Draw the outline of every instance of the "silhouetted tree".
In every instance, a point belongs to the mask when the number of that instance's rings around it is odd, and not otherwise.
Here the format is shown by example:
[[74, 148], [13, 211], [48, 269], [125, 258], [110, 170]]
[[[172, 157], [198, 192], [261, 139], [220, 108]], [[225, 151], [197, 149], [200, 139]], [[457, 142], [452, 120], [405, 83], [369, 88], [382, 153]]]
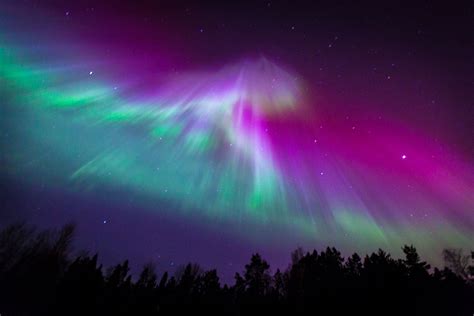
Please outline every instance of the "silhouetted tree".
[[55, 311], [57, 315], [62, 315], [66, 314], [73, 315], [88, 315], [104, 309], [104, 279], [102, 271], [102, 266], [98, 264], [98, 256], [97, 254], [92, 257], [86, 256], [80, 256], [73, 261], [64, 274], [58, 285], [58, 304]]
[[245, 266], [244, 281], [245, 279], [245, 287], [247, 295], [254, 297], [261, 297], [268, 293], [271, 281], [270, 268], [269, 264], [257, 253], [257, 254], [252, 255], [250, 263]]
[[443, 249], [443, 256], [445, 263], [446, 267], [450, 269], [456, 274], [466, 280], [469, 279], [469, 264], [471, 259], [472, 253], [469, 255], [465, 255], [462, 249]]
[[0, 231], [0, 314], [11, 315], [135, 315], [180, 314], [187, 312], [183, 306], [192, 306], [195, 314], [225, 314], [244, 315], [256, 312], [252, 304], [267, 304], [264, 311], [268, 314], [312, 314], [327, 310], [334, 314], [453, 315], [470, 315], [474, 309], [471, 259], [459, 250], [447, 250], [443, 252], [447, 267], [430, 272], [430, 265], [422, 261], [413, 245], [403, 247], [404, 259], [394, 259], [383, 250], [365, 256], [363, 260], [356, 252], [345, 260], [335, 248], [327, 248], [319, 254], [316, 250], [305, 253], [299, 248], [291, 254], [291, 265], [284, 271], [277, 270], [274, 275], [270, 275], [270, 265], [258, 254], [253, 254], [242, 275], [236, 272], [234, 286], [221, 285], [216, 269], [205, 271], [196, 264], [189, 264], [179, 267], [173, 277], [169, 278], [169, 273], [164, 271], [159, 281], [153, 264], [147, 264], [133, 279], [127, 260], [108, 269], [105, 277], [96, 253], [93, 257], [84, 252], [72, 260], [70, 252], [74, 231], [74, 225], [66, 225], [62, 229], [38, 231], [24, 224], [17, 224]]
[[284, 274], [279, 270], [281, 269], [277, 269], [277, 270], [273, 276], [273, 289], [272, 293], [273, 295], [272, 300], [274, 301], [278, 301], [285, 297], [286, 295], [286, 274]]

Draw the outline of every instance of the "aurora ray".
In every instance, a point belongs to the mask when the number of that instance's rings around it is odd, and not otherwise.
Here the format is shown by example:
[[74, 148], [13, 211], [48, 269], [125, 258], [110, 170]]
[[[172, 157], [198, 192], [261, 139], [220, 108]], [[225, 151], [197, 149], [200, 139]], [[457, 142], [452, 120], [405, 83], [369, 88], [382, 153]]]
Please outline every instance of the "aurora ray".
[[[401, 124], [387, 117], [367, 118], [363, 124], [348, 123], [346, 118], [334, 118], [323, 111], [332, 108], [339, 112], [348, 105], [331, 100], [322, 104], [318, 97], [325, 88], [285, 66], [266, 57], [248, 58], [198, 71], [192, 68], [178, 73], [168, 70], [156, 74], [158, 83], [149, 84], [149, 77], [105, 76], [123, 65], [112, 58], [106, 62], [82, 58], [85, 53], [53, 46], [35, 50], [11, 36], [3, 36], [0, 48], [0, 94], [2, 98], [0, 123], [4, 130], [2, 176], [36, 185], [67, 190], [85, 198], [115, 190], [125, 194], [109, 197], [118, 204], [133, 200], [134, 212], [146, 211], [208, 227], [254, 243], [271, 243], [278, 239], [292, 245], [332, 244], [344, 249], [365, 250], [381, 247], [396, 251], [403, 244], [414, 243], [432, 257], [443, 246], [469, 247], [474, 239], [474, 170], [465, 154], [446, 144], [442, 146], [414, 124]], [[367, 113], [375, 107], [367, 105]]]

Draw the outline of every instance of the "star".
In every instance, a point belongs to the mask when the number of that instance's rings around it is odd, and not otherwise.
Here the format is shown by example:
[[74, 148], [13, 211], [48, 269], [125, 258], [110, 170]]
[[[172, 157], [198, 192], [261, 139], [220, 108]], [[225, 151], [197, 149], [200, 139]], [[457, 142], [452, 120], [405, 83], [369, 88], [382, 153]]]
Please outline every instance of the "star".
[[93, 75], [93, 71], [91, 71], [90, 70], [89, 75]]
[[103, 220], [103, 224], [107, 224], [107, 220]]
[[404, 161], [407, 157], [404, 153], [401, 157]]

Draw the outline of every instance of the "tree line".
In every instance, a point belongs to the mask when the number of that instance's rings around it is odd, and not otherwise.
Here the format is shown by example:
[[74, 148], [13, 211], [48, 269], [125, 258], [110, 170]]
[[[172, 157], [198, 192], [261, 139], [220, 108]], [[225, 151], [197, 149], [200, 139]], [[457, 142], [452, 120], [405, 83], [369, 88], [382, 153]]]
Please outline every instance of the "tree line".
[[459, 249], [448, 249], [443, 252], [446, 265], [443, 269], [431, 268], [429, 264], [421, 260], [414, 246], [403, 246], [404, 259], [396, 259], [383, 250], [361, 257], [356, 253], [344, 259], [337, 249], [329, 247], [322, 251], [305, 252], [300, 248], [291, 253], [291, 262], [287, 269], [272, 271], [268, 262], [258, 254], [253, 254], [241, 272], [236, 272], [234, 285], [222, 284], [216, 270], [204, 270], [197, 264], [190, 263], [177, 269], [173, 276], [165, 271], [158, 273], [152, 264], [145, 265], [138, 276], [132, 277], [127, 260], [107, 269], [101, 265], [96, 254], [82, 253], [73, 257], [71, 249], [75, 225], [67, 225], [57, 230], [38, 230], [25, 224], [17, 224], [4, 228], [0, 233], [0, 312], [1, 316], [18, 315], [162, 315], [186, 312], [226, 315], [246, 315], [258, 312], [268, 314], [294, 314], [331, 315], [335, 314], [412, 315], [473, 315], [474, 311], [474, 252], [467, 256]]

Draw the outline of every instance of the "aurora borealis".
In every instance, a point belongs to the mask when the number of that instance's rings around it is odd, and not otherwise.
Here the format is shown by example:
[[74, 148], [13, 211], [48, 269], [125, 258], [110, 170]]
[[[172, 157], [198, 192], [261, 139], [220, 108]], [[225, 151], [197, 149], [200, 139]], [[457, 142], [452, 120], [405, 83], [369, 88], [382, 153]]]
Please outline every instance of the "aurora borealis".
[[[431, 55], [421, 49], [416, 55], [410, 41], [383, 45], [376, 35], [349, 29], [348, 24], [326, 22], [297, 36], [303, 51], [312, 50], [314, 62], [299, 57], [290, 38], [311, 19], [306, 16], [291, 23], [280, 21], [285, 35], [264, 36], [275, 22], [271, 19], [256, 20], [264, 25], [244, 43], [217, 33], [207, 38], [218, 18], [206, 26], [198, 24], [207, 15], [191, 4], [156, 12], [156, 22], [168, 17], [180, 30], [159, 23], [148, 25], [148, 6], [127, 15], [124, 6], [113, 10], [85, 1], [69, 7], [54, 1], [44, 7], [7, 4], [1, 6], [0, 50], [2, 185], [7, 188], [3, 221], [30, 220], [44, 225], [73, 220], [90, 236], [79, 242], [91, 248], [113, 248], [119, 234], [135, 254], [149, 251], [145, 241], [167, 233], [161, 242], [175, 241], [167, 248], [157, 240], [155, 245], [165, 265], [189, 258], [201, 259], [183, 245], [194, 247], [209, 256], [207, 241], [217, 239], [213, 257], [234, 243], [249, 252], [256, 248], [268, 249], [276, 261], [286, 261], [279, 255], [296, 246], [313, 247], [334, 245], [344, 250], [369, 251], [380, 247], [397, 252], [403, 244], [413, 244], [434, 261], [444, 247], [471, 247], [474, 239], [474, 174], [472, 146], [472, 94], [460, 81], [469, 81], [466, 72], [441, 76], [463, 63], [442, 50]], [[65, 210], [59, 201], [71, 198], [85, 210]], [[245, 30], [240, 19], [231, 20], [224, 27]], [[365, 48], [371, 35], [379, 48]], [[448, 54], [441, 70], [435, 59]], [[429, 25], [414, 32], [436, 33]], [[334, 51], [344, 40], [351, 49]], [[320, 37], [306, 47], [301, 43], [316, 37], [321, 29]], [[218, 264], [238, 260], [230, 254]], [[177, 18], [179, 14], [193, 12], [185, 21]], [[189, 39], [180, 39], [180, 34], [193, 30]], [[140, 218], [149, 224], [139, 225], [130, 218]], [[266, 2], [259, 10], [268, 10]], [[159, 217], [160, 224], [150, 224]], [[359, 59], [362, 50], [368, 55]], [[144, 253], [137, 257], [149, 259]]]

